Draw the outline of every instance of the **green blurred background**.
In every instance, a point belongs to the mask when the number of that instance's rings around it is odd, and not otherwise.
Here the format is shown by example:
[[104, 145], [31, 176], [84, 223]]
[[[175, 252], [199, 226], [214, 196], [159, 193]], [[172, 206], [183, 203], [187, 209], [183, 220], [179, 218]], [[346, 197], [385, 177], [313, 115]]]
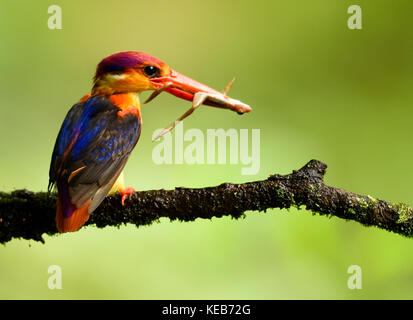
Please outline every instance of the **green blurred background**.
[[[170, 188], [177, 186], [197, 187], [267, 178], [270, 173], [289, 173], [314, 158], [326, 162], [329, 167], [326, 178], [327, 184], [391, 201], [413, 204], [412, 140], [413, 96], [413, 3], [408, 1], [336, 1], [324, 0], [302, 1], [138, 1], [13, 1], [0, 0], [0, 91], [0, 147], [0, 191], [26, 188], [36, 191], [46, 191], [51, 153], [58, 130], [69, 108], [89, 90], [97, 63], [110, 53], [126, 50], [144, 51], [159, 57], [177, 70], [220, 90], [235, 75], [237, 79], [230, 95], [251, 105], [254, 111], [242, 117], [212, 108], [202, 108], [184, 122], [184, 128], [199, 128], [205, 132], [209, 128], [261, 129], [261, 167], [257, 176], [241, 176], [241, 165], [155, 165], [152, 160], [152, 131], [168, 124], [188, 108], [188, 103], [165, 94], [143, 108], [143, 134], [126, 168], [126, 182], [139, 190]], [[65, 299], [331, 299], [413, 298], [413, 240], [355, 223], [315, 216], [304, 210], [248, 212], [245, 219], [236, 221], [228, 218], [182, 223], [163, 220], [158, 224], [138, 229], [132, 226], [101, 229], [87, 227], [76, 233], [45, 238], [46, 244], [16, 239], [0, 248], [0, 298]], [[47, 9], [50, 4], [60, 5], [63, 12], [63, 30], [49, 30]], [[353, 4], [359, 4], [363, 11], [363, 30], [349, 30], [347, 8]], [[363, 290], [349, 290], [347, 268], [355, 264], [362, 268]], [[63, 275], [63, 290], [48, 290], [49, 265], [60, 265]]]

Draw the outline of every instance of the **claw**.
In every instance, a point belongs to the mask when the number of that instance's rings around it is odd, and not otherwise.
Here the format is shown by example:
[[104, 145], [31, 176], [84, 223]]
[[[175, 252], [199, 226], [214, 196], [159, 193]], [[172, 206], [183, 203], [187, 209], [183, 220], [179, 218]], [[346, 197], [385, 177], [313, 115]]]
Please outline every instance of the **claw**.
[[186, 111], [183, 115], [176, 120], [166, 128], [151, 141], [153, 141], [157, 140], [165, 134], [174, 129], [176, 125], [190, 115], [200, 106], [201, 106], [210, 95], [207, 93], [202, 92], [198, 92], [194, 95], [192, 107]]
[[125, 205], [125, 201], [129, 195], [133, 194], [135, 191], [136, 190], [132, 187], [126, 187], [128, 188], [121, 189], [120, 192], [122, 196], [121, 203], [123, 207]]

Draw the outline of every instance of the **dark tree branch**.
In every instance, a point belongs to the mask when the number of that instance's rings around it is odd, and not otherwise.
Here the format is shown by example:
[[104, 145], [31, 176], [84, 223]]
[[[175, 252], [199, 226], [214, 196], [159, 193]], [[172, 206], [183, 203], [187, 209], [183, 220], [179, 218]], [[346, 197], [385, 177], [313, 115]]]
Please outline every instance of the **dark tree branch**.
[[[270, 208], [285, 208], [305, 206], [306, 209], [321, 215], [334, 216], [348, 220], [353, 220], [367, 226], [374, 226], [409, 237], [413, 236], [413, 209], [405, 204], [396, 204], [325, 185], [323, 179], [327, 166], [320, 161], [312, 160], [299, 170], [287, 175], [272, 175], [267, 180], [236, 184], [225, 183], [219, 186], [195, 189], [185, 188], [177, 188], [173, 190], [157, 190], [138, 192], [131, 195], [122, 208], [120, 195], [108, 196], [93, 214], [86, 225], [95, 225], [100, 228], [131, 223], [137, 226], [148, 225], [164, 216], [171, 220], [192, 221], [198, 218], [207, 218], [229, 216], [236, 218], [242, 217], [245, 211], [264, 211]], [[58, 233], [55, 224], [56, 196], [41, 192], [35, 193], [25, 190], [18, 190], [11, 193], [0, 193], [0, 243], [5, 243], [14, 238], [34, 239], [43, 242], [42, 234], [52, 235]]]

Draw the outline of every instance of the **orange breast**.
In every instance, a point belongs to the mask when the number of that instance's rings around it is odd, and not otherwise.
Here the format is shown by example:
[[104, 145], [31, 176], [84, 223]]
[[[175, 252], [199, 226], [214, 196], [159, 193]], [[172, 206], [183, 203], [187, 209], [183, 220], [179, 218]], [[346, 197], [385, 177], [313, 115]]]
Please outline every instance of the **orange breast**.
[[135, 114], [141, 121], [140, 105], [139, 98], [137, 94], [138, 93], [127, 93], [123, 94], [116, 94], [112, 95], [109, 97], [112, 103], [122, 110], [118, 112], [118, 116], [122, 117], [128, 114]]

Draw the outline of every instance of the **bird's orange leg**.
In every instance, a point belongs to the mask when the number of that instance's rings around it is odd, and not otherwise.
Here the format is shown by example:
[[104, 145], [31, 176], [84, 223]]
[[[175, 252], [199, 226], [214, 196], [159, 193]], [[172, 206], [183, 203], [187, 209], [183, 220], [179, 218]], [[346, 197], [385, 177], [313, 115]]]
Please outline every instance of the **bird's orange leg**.
[[127, 188], [123, 188], [118, 191], [120, 192], [122, 196], [122, 200], [121, 201], [123, 207], [125, 205], [125, 201], [129, 195], [133, 194], [135, 191], [136, 190], [132, 187], [125, 187]]

